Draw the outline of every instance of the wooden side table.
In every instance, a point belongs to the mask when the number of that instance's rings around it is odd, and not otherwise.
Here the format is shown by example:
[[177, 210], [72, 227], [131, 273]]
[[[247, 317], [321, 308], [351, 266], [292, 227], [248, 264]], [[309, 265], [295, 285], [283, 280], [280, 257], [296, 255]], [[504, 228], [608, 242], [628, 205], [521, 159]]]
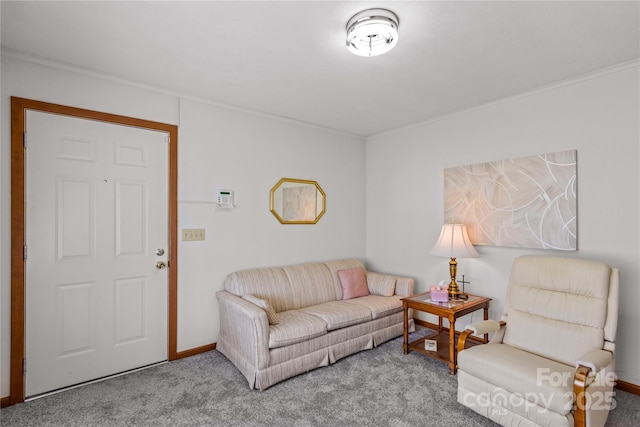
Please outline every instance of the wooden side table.
[[[484, 309], [484, 319], [488, 320], [488, 312], [491, 299], [484, 297], [468, 294], [468, 300], [450, 300], [446, 302], [435, 302], [430, 299], [429, 292], [425, 292], [402, 299], [404, 315], [404, 337], [403, 348], [404, 354], [408, 354], [409, 350], [413, 350], [431, 357], [448, 363], [451, 375], [455, 375], [457, 371], [457, 359], [456, 336], [460, 334], [455, 331], [455, 322], [457, 318], [481, 309]], [[408, 316], [409, 308], [438, 316], [438, 330], [434, 333], [409, 343], [408, 338]], [[437, 351], [425, 350], [425, 340], [436, 340], [438, 345]], [[484, 334], [484, 340], [467, 340], [469, 346], [488, 342], [488, 334]], [[443, 327], [443, 317], [449, 321], [449, 328]]]

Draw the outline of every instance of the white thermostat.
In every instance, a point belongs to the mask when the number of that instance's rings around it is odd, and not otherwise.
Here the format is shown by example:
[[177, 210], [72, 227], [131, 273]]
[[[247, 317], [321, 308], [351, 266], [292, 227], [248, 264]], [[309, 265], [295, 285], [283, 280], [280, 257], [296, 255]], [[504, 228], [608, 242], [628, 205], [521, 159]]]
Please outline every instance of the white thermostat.
[[216, 206], [223, 208], [235, 208], [234, 201], [234, 193], [232, 190], [222, 189], [218, 189], [216, 196]]

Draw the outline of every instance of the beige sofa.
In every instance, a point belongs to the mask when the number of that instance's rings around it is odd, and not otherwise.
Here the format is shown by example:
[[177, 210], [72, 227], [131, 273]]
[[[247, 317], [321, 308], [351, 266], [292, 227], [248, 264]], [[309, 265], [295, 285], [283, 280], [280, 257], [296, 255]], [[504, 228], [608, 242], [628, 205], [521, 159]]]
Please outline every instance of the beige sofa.
[[[224, 290], [217, 292], [220, 309], [220, 332], [216, 348], [230, 360], [247, 379], [250, 388], [263, 390], [283, 380], [316, 368], [329, 365], [346, 356], [370, 348], [403, 334], [403, 318], [401, 298], [413, 294], [414, 279], [365, 271], [362, 262], [353, 258], [317, 263], [310, 263], [270, 268], [259, 268], [233, 272], [224, 281]], [[370, 295], [342, 299], [354, 295], [350, 282], [360, 280], [360, 274], [364, 277], [365, 289]], [[411, 318], [409, 326], [413, 331], [414, 324]]]

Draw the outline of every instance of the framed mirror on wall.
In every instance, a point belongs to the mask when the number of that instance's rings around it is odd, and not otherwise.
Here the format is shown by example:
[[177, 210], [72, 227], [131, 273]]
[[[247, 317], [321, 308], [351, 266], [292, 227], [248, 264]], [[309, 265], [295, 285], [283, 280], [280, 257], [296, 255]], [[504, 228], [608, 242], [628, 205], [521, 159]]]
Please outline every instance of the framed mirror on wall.
[[283, 224], [316, 224], [325, 213], [326, 199], [325, 193], [316, 181], [288, 178], [282, 178], [272, 188], [270, 192], [270, 210], [275, 217]]

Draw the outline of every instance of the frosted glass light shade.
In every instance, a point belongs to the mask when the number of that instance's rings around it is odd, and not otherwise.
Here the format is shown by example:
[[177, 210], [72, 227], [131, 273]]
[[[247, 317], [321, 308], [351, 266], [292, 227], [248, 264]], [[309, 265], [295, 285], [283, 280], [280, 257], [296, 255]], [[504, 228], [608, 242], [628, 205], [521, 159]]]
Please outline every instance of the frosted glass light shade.
[[431, 254], [436, 256], [454, 258], [465, 258], [478, 257], [480, 256], [473, 246], [469, 238], [465, 224], [443, 224], [440, 235], [436, 243], [432, 249]]
[[346, 44], [349, 50], [353, 53], [360, 56], [376, 56], [387, 52], [393, 48], [398, 42], [398, 25], [399, 21], [397, 15], [390, 11], [385, 9], [368, 9], [353, 16], [347, 23], [347, 33]]

